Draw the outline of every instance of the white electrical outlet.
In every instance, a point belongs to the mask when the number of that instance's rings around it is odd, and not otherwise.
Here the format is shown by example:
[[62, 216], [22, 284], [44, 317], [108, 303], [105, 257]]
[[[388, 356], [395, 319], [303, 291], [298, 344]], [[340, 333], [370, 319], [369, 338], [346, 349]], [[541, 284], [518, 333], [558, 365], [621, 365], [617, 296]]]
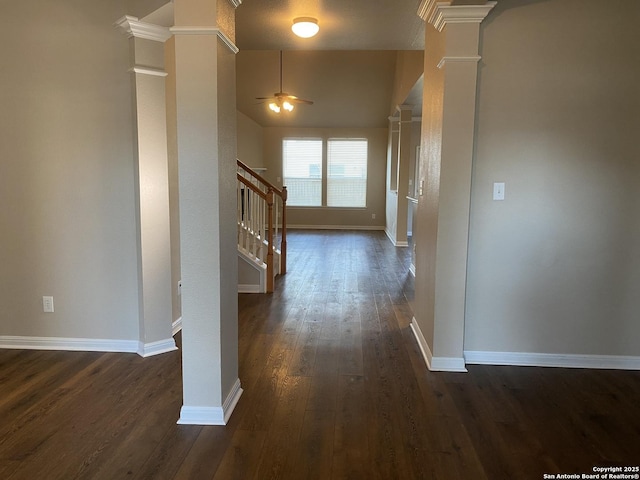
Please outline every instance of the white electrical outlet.
[[53, 297], [51, 296], [44, 296], [42, 297], [43, 307], [43, 312], [48, 313], [52, 313], [54, 312], [54, 308]]
[[493, 200], [495, 200], [500, 201], [505, 199], [505, 183], [503, 182], [495, 182], [493, 185]]
[[376, 219], [376, 215], [374, 212], [372, 215], [372, 219]]

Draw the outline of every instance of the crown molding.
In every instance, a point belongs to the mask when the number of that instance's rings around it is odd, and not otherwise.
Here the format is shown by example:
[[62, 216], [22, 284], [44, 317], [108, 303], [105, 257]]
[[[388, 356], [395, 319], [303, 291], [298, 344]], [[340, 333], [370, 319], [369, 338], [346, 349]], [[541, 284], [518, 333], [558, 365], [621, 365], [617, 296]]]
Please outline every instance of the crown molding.
[[442, 31], [447, 24], [475, 23], [480, 24], [498, 2], [492, 1], [482, 5], [458, 5], [454, 6], [448, 5], [438, 5], [435, 11], [435, 17], [431, 23], [438, 31]]
[[425, 22], [432, 24], [438, 31], [442, 31], [447, 24], [452, 23], [481, 23], [484, 19], [497, 3], [496, 1], [490, 1], [483, 5], [451, 5], [451, 1], [422, 0], [417, 13]]
[[235, 44], [219, 27], [199, 26], [188, 27], [184, 26], [175, 26], [170, 28], [170, 32], [175, 35], [216, 35], [232, 53], [236, 54], [239, 52], [239, 48]]
[[449, 6], [451, 3], [451, 1], [423, 0], [422, 0], [418, 8], [417, 15], [422, 18], [425, 22], [429, 23], [433, 23], [433, 19], [436, 11], [439, 6]]
[[122, 29], [125, 34], [130, 38], [132, 37], [146, 39], [161, 42], [166, 42], [172, 35], [169, 28], [156, 25], [140, 21], [137, 17], [125, 15], [113, 24], [116, 27]]

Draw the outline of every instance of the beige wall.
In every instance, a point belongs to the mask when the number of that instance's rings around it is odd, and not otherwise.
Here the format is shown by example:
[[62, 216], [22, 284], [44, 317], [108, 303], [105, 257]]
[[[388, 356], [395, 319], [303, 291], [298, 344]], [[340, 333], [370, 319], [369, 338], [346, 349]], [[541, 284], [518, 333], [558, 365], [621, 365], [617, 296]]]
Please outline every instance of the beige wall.
[[395, 73], [393, 89], [389, 113], [393, 116], [396, 112], [396, 107], [404, 103], [407, 97], [418, 80], [423, 73], [424, 69], [424, 52], [420, 50], [414, 51], [398, 51], [396, 56]]
[[[288, 137], [302, 137], [325, 138], [344, 137], [365, 138], [369, 139], [369, 155], [367, 189], [367, 208], [359, 208], [292, 207], [288, 207], [288, 222], [290, 226], [298, 226], [383, 229], [385, 220], [385, 180], [386, 170], [387, 128], [306, 128], [270, 127], [264, 129], [264, 160], [267, 170], [264, 176], [276, 185], [282, 185], [282, 139]], [[372, 219], [374, 213], [376, 218]]]
[[[631, 1], [533, 1], [524, 6], [517, 0], [502, 0], [482, 26], [482, 61], [479, 75], [476, 150], [474, 165], [466, 311], [465, 350], [614, 355], [639, 355], [640, 263], [640, 147], [637, 138], [640, 127], [639, 59], [640, 31], [636, 22], [640, 16], [640, 3]], [[492, 201], [492, 182], [506, 181], [506, 199], [501, 202]]]
[[[5, 22], [0, 40], [3, 65], [0, 77], [0, 103], [3, 107], [0, 119], [0, 266], [0, 335], [64, 337], [138, 340], [138, 306], [132, 115], [131, 76], [129, 72], [129, 40], [111, 25], [126, 12], [122, 1], [82, 3], [63, 1], [30, 1], [26, 2], [1, 2], [0, 17], [17, 21]], [[55, 313], [42, 314], [42, 295], [54, 295]]]
[[237, 110], [237, 132], [238, 130], [237, 149], [238, 159], [251, 167], [264, 167], [263, 150], [264, 136], [262, 127], [250, 118]]

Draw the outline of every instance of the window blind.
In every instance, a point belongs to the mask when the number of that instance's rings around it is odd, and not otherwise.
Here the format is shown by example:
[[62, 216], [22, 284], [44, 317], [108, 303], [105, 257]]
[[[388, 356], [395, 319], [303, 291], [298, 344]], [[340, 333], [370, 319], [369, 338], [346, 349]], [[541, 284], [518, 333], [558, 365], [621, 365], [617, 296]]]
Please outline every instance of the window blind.
[[322, 139], [283, 139], [283, 175], [288, 194], [287, 204], [293, 206], [322, 206]]
[[331, 207], [366, 207], [367, 164], [368, 144], [366, 139], [329, 139], [327, 145], [327, 205]]

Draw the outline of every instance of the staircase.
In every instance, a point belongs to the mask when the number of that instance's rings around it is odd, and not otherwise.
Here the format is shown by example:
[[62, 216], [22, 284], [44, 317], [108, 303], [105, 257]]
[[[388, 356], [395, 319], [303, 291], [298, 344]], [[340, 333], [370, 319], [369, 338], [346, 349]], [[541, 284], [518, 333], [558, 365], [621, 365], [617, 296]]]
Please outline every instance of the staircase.
[[237, 159], [237, 211], [239, 282], [238, 292], [243, 293], [270, 293], [274, 291], [275, 275], [286, 273], [286, 206], [287, 192], [286, 187], [278, 188], [242, 162]]

